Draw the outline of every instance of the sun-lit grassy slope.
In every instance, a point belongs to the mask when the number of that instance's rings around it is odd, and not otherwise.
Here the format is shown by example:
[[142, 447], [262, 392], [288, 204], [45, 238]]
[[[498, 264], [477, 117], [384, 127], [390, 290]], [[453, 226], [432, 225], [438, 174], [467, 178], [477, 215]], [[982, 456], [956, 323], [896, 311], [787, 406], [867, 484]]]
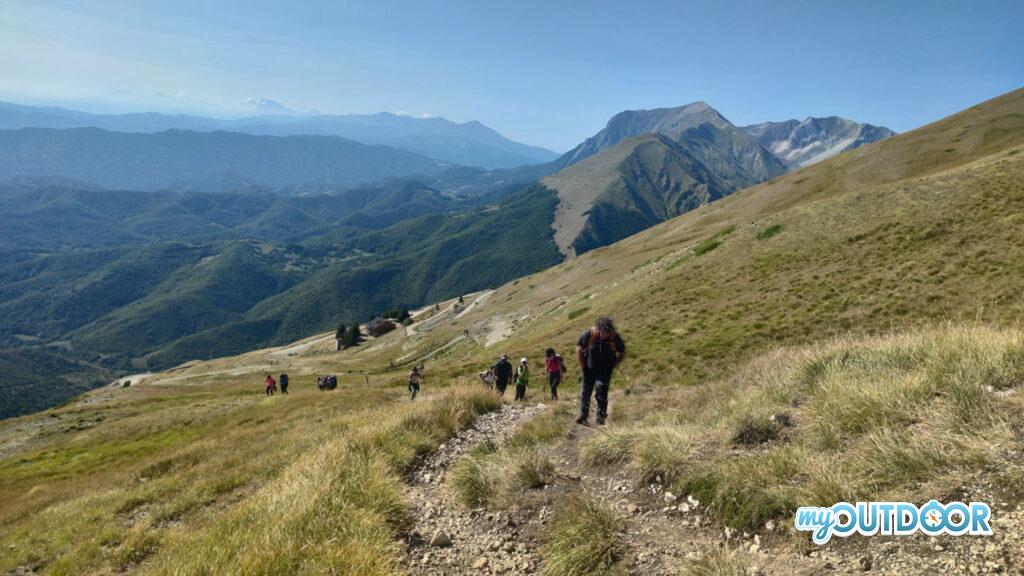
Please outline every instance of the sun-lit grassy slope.
[[[1019, 401], [992, 393], [1015, 389], [1024, 262], [1024, 91], [1019, 90], [921, 129], [860, 149], [741, 192], [616, 244], [500, 287], [419, 311], [414, 325], [339, 353], [327, 334], [285, 347], [183, 366], [122, 388], [102, 388], [49, 412], [0, 422], [0, 572], [21, 567], [52, 574], [129, 573], [391, 574], [401, 558], [396, 538], [406, 522], [399, 477], [416, 458], [496, 402], [456, 392], [474, 385], [476, 372], [502, 352], [531, 357], [538, 372], [543, 349], [551, 344], [571, 357], [574, 340], [598, 313], [614, 315], [631, 351], [613, 387], [610, 444], [614, 434], [645, 434], [651, 450], [619, 453], [598, 443], [587, 448], [596, 467], [615, 455], [639, 473], [661, 470], [717, 507], [723, 521], [742, 524], [791, 505], [795, 497], [897, 492], [928, 467], [956, 467], [990, 460]], [[763, 430], [766, 412], [795, 397], [805, 403], [793, 416], [792, 442], [765, 452], [778, 460], [777, 473], [737, 480], [753, 463], [726, 459], [737, 429]], [[789, 487], [787, 473], [812, 475], [829, 458], [864, 455], [872, 443], [890, 447], [893, 458], [870, 461], [881, 468], [868, 478], [852, 474]], [[488, 466], [519, 465], [518, 483], [530, 483], [547, 469], [543, 459], [505, 461], [507, 452], [481, 456], [481, 500], [509, 487]], [[567, 550], [579, 525], [615, 529], [597, 508], [591, 517], [560, 516], [548, 548], [549, 561], [583, 567]], [[899, 411], [883, 414], [884, 428], [827, 402], [835, 389], [875, 410], [883, 398], [899, 401]], [[889, 426], [889, 416], [936, 440], [904, 461], [893, 444], [905, 430]], [[558, 411], [558, 421], [538, 423], [516, 449], [531, 457], [570, 418]], [[405, 374], [410, 363], [426, 363], [425, 402], [403, 403]], [[291, 397], [262, 397], [263, 375], [292, 373]], [[312, 386], [317, 372], [339, 372], [340, 390], [322, 395]], [[739, 483], [756, 501], [736, 504], [721, 496]], [[677, 453], [675, 441], [708, 447], [700, 459]], [[969, 424], [993, 431], [985, 444], [963, 428]], [[845, 351], [872, 361], [852, 366], [835, 356]], [[774, 358], [781, 364], [773, 379], [756, 370]], [[807, 346], [809, 351], [770, 356], [779, 346]], [[970, 328], [933, 328], [947, 320], [967, 320]], [[929, 409], [946, 415], [934, 423], [918, 422]], [[753, 357], [767, 353], [769, 358], [743, 369]], [[792, 375], [812, 370], [812, 380]]]
[[679, 493], [694, 495], [726, 523], [742, 530], [757, 529], [768, 519], [793, 511], [799, 505], [830, 505], [836, 502], [869, 499], [926, 501], [932, 497], [960, 496], [957, 490], [981, 474], [991, 483], [1013, 489], [1006, 499], [1024, 499], [1019, 464], [1008, 451], [1021, 446], [1015, 432], [1024, 422], [1024, 400], [1019, 389], [1024, 383], [1024, 334], [1016, 330], [996, 330], [975, 326], [949, 325], [935, 329], [864, 338], [846, 337], [804, 348], [778, 350], [754, 361], [731, 378], [669, 394], [651, 394], [630, 408], [629, 424], [590, 438], [583, 448], [583, 459], [593, 466], [630, 464], [648, 482], [659, 476], [676, 485]]
[[[417, 457], [498, 403], [492, 395], [440, 394], [414, 405], [397, 403], [399, 390], [344, 381], [339, 391], [325, 396], [300, 377], [293, 383], [290, 397], [265, 398], [251, 383], [213, 377], [200, 384], [173, 383], [92, 393], [88, 401], [53, 410], [41, 418], [21, 418], [5, 425], [0, 473], [7, 496], [0, 507], [1, 571], [23, 567], [54, 574], [108, 573], [130, 569], [159, 574], [291, 574], [300, 573], [391, 574], [397, 567], [396, 536], [407, 520], [398, 477]], [[18, 435], [34, 435], [30, 448], [10, 445]]]
[[395, 339], [392, 348], [377, 351], [385, 357], [410, 357], [471, 332], [440, 355], [468, 372], [502, 351], [537, 357], [548, 344], [567, 351], [597, 313], [615, 316], [633, 354], [623, 373], [634, 382], [697, 383], [718, 375], [759, 352], [783, 344], [805, 343], [849, 332], [871, 334], [948, 319], [976, 320], [1016, 326], [1024, 309], [1018, 285], [1024, 269], [1024, 238], [1019, 231], [1024, 220], [1024, 90], [1018, 90], [923, 128], [849, 153], [741, 192], [617, 243], [487, 293], [485, 302], [431, 331], [429, 338], [413, 341]]

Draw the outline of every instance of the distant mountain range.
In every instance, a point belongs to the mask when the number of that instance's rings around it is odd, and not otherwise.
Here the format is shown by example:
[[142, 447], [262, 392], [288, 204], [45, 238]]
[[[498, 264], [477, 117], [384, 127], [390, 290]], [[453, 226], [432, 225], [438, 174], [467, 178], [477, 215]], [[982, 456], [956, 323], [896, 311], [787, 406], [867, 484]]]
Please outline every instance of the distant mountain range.
[[195, 190], [218, 191], [251, 188], [266, 188], [288, 193], [308, 193], [348, 187], [395, 177], [436, 174], [447, 168], [448, 164], [402, 149], [376, 145], [368, 145], [338, 137], [313, 135], [281, 137], [263, 136], [232, 132], [203, 132], [172, 130], [156, 133], [113, 132], [97, 128], [56, 129], [42, 128], [24, 128], [17, 130], [0, 130], [0, 173], [10, 178], [39, 177], [59, 177], [82, 181], [104, 188], [150, 191], [159, 190]]
[[0, 129], [39, 128], [67, 129], [92, 127], [119, 132], [155, 133], [171, 130], [188, 130], [200, 132], [227, 131], [258, 135], [288, 136], [303, 135], [337, 136], [365, 144], [402, 148], [433, 159], [456, 164], [492, 169], [544, 163], [555, 159], [557, 154], [549, 150], [512, 141], [477, 121], [459, 124], [439, 117], [421, 118], [384, 113], [365, 115], [297, 115], [271, 101], [261, 101], [255, 110], [270, 113], [235, 119], [224, 119], [187, 115], [170, 115], [155, 113], [111, 114], [95, 114], [55, 107], [26, 106], [0, 102]]

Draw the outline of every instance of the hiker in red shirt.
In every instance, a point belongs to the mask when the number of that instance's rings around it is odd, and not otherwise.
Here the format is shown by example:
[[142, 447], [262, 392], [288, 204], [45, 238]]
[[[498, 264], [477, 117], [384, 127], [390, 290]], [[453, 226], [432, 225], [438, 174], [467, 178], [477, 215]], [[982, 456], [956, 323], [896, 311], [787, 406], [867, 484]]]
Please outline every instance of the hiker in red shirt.
[[556, 354], [554, 348], [548, 348], [545, 353], [545, 361], [551, 396], [551, 400], [558, 400], [557, 389], [561, 381], [562, 375], [565, 371], [565, 366], [563, 361], [561, 355]]
[[276, 382], [270, 374], [268, 374], [265, 381], [266, 387], [266, 395], [270, 396], [274, 395], [276, 388]]

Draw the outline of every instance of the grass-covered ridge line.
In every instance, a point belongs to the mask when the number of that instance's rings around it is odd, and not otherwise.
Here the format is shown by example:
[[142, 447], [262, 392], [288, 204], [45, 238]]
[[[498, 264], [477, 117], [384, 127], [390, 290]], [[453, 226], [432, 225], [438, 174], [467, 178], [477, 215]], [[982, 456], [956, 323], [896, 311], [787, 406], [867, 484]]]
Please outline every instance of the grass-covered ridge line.
[[1021, 398], [1008, 392], [1024, 385], [1024, 334], [975, 326], [948, 326], [938, 329], [869, 338], [843, 338], [810, 348], [777, 351], [754, 361], [736, 377], [658, 401], [664, 408], [629, 425], [591, 437], [582, 454], [592, 466], [627, 463], [643, 478], [666, 477], [680, 493], [691, 494], [728, 525], [742, 529], [756, 528], [768, 520], [791, 512], [799, 505], [830, 505], [838, 501], [883, 500], [940, 496], [961, 471], [999, 463], [1002, 449], [1015, 439], [1011, 422], [1020, 422]]

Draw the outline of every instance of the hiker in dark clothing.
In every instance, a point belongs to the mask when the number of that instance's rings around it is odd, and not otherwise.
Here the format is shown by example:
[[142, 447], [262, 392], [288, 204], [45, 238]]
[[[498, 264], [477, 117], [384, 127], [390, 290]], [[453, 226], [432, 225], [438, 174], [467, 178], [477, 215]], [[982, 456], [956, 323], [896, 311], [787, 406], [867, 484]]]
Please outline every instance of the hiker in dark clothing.
[[279, 374], [279, 380], [278, 380], [282, 396], [283, 395], [287, 395], [287, 392], [289, 381], [288, 375], [285, 373]]
[[266, 388], [266, 395], [271, 396], [274, 394], [276, 387], [276, 383], [270, 374], [267, 374], [265, 382]]
[[561, 381], [562, 373], [565, 372], [565, 366], [563, 361], [561, 355], [556, 354], [554, 348], [548, 348], [545, 353], [545, 360], [546, 368], [550, 390], [551, 400], [558, 400], [557, 389]]
[[577, 344], [577, 356], [582, 372], [582, 380], [580, 403], [580, 414], [576, 422], [580, 424], [587, 424], [591, 395], [595, 397], [597, 405], [597, 424], [602, 426], [606, 422], [608, 393], [613, 370], [626, 356], [626, 346], [617, 333], [611, 319], [603, 316], [596, 320], [595, 325], [582, 334]]
[[521, 360], [520, 364], [516, 370], [515, 387], [515, 401], [524, 401], [526, 389], [529, 381], [529, 374], [528, 359], [524, 357]]
[[338, 382], [336, 374], [331, 374], [328, 379], [328, 389], [333, 391], [337, 388]]
[[493, 367], [495, 375], [495, 387], [500, 397], [503, 395], [512, 378], [513, 372], [513, 368], [506, 354], [503, 354], [500, 359]]
[[410, 401], [414, 401], [420, 389], [420, 386], [422, 382], [422, 377], [419, 366], [414, 366], [408, 378], [408, 382], [410, 397]]

